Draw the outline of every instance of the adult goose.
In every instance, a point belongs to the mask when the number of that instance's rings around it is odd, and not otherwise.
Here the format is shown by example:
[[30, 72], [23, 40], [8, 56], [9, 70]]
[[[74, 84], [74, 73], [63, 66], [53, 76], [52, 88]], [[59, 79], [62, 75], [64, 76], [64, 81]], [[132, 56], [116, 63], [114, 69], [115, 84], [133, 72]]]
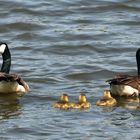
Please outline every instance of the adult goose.
[[139, 48], [136, 52], [136, 59], [137, 63], [138, 75], [131, 76], [129, 75], [118, 75], [113, 79], [112, 79], [106, 81], [109, 82], [110, 86], [110, 90], [112, 95], [121, 96], [139, 96], [140, 94], [140, 50]]
[[15, 74], [9, 74], [11, 63], [11, 55], [7, 44], [5, 43], [0, 43], [0, 54], [2, 55], [3, 61], [0, 73], [0, 94], [8, 94], [15, 93], [21, 95], [22, 95], [27, 92], [29, 91], [29, 87], [28, 85], [19, 75]]

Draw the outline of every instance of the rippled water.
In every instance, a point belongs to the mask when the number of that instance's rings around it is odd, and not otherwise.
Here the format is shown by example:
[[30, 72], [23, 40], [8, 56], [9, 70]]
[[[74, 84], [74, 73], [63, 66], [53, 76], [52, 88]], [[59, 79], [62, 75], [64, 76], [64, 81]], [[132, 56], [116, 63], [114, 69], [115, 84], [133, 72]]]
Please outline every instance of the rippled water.
[[[56, 139], [83, 140], [122, 140], [140, 139], [140, 122], [139, 101], [136, 100], [133, 102], [129, 100], [123, 101], [120, 100], [119, 106], [112, 108], [96, 106], [96, 101], [101, 98], [104, 90], [110, 87], [105, 81], [111, 78], [117, 73], [124, 73], [136, 74], [137, 70], [136, 66], [135, 53], [140, 44], [139, 26], [140, 22], [140, 0], [76, 0], [72, 1], [68, 0], [44, 0], [36, 1], [32, 0], [28, 1], [18, 0], [0, 0], [0, 41], [8, 42], [12, 56], [12, 65], [11, 72], [20, 74], [29, 84], [31, 89], [29, 93], [19, 99], [9, 96], [0, 96], [0, 139], [6, 140], [8, 139], [33, 140], [42, 140], [47, 139], [52, 140]], [[73, 110], [63, 111], [52, 108], [52, 105], [62, 93], [68, 93], [73, 101], [77, 99], [81, 91], [85, 91], [88, 98], [92, 105], [92, 108], [88, 110]]]

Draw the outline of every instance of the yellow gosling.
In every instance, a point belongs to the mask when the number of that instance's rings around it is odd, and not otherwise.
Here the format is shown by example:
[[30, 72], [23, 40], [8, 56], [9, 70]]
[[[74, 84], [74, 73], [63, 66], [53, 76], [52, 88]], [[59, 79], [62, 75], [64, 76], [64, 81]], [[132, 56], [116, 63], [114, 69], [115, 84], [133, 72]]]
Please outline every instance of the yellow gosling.
[[86, 95], [82, 93], [82, 94], [79, 95], [78, 101], [79, 102], [75, 103], [72, 104], [72, 108], [77, 109], [86, 109], [91, 107], [90, 101], [89, 103], [87, 100], [87, 99]]
[[67, 94], [63, 94], [62, 96], [61, 94], [59, 101], [53, 104], [54, 109], [55, 108], [63, 109], [66, 110], [64, 109], [69, 109], [71, 106], [69, 102], [69, 96]]
[[113, 98], [110, 93], [110, 90], [106, 90], [105, 89], [103, 98], [97, 101], [96, 104], [96, 105], [101, 106], [115, 106], [117, 103], [116, 99]]

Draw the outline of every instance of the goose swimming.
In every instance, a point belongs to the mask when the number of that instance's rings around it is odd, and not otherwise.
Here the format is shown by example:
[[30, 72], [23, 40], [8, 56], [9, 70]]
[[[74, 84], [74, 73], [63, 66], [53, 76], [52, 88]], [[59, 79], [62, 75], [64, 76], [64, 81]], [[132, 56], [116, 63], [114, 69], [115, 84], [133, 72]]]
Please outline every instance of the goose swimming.
[[0, 94], [8, 94], [15, 93], [20, 95], [24, 95], [23, 94], [29, 91], [29, 87], [28, 85], [19, 75], [15, 74], [9, 74], [11, 65], [11, 56], [10, 51], [7, 44], [5, 43], [0, 43], [0, 54], [2, 55], [3, 61], [0, 73]]
[[116, 76], [115, 78], [108, 80], [107, 81], [110, 85], [110, 90], [112, 95], [121, 96], [139, 96], [140, 94], [140, 47], [136, 52], [136, 59], [137, 63], [138, 75], [130, 76], [132, 75], [121, 74]]

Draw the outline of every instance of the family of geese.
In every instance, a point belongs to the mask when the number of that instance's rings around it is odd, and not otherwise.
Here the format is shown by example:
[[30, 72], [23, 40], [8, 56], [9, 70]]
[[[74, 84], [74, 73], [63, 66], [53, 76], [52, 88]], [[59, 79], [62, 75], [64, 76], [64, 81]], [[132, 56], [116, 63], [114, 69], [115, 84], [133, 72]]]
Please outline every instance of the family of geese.
[[[101, 99], [96, 102], [96, 105], [101, 106], [114, 106], [118, 103], [117, 102], [115, 98], [117, 96], [130, 97], [138, 97], [140, 93], [140, 50], [139, 48], [136, 52], [136, 58], [137, 64], [138, 74], [133, 76], [125, 74], [121, 74], [114, 77], [116, 78], [114, 78], [106, 81], [110, 84], [110, 90], [105, 90], [102, 99]], [[27, 92], [29, 91], [29, 87], [27, 83], [18, 75], [9, 73], [10, 72], [11, 62], [11, 56], [10, 51], [7, 44], [5, 43], [0, 43], [0, 53], [2, 56], [3, 61], [2, 64], [0, 75], [0, 94], [12, 94], [23, 95]], [[68, 94], [64, 94], [60, 96], [59, 100], [55, 103], [53, 105], [54, 108], [65, 109], [86, 109], [91, 107], [91, 103], [88, 101], [86, 95], [83, 93], [82, 92], [79, 96], [78, 101], [76, 102], [71, 102], [70, 103]]]

